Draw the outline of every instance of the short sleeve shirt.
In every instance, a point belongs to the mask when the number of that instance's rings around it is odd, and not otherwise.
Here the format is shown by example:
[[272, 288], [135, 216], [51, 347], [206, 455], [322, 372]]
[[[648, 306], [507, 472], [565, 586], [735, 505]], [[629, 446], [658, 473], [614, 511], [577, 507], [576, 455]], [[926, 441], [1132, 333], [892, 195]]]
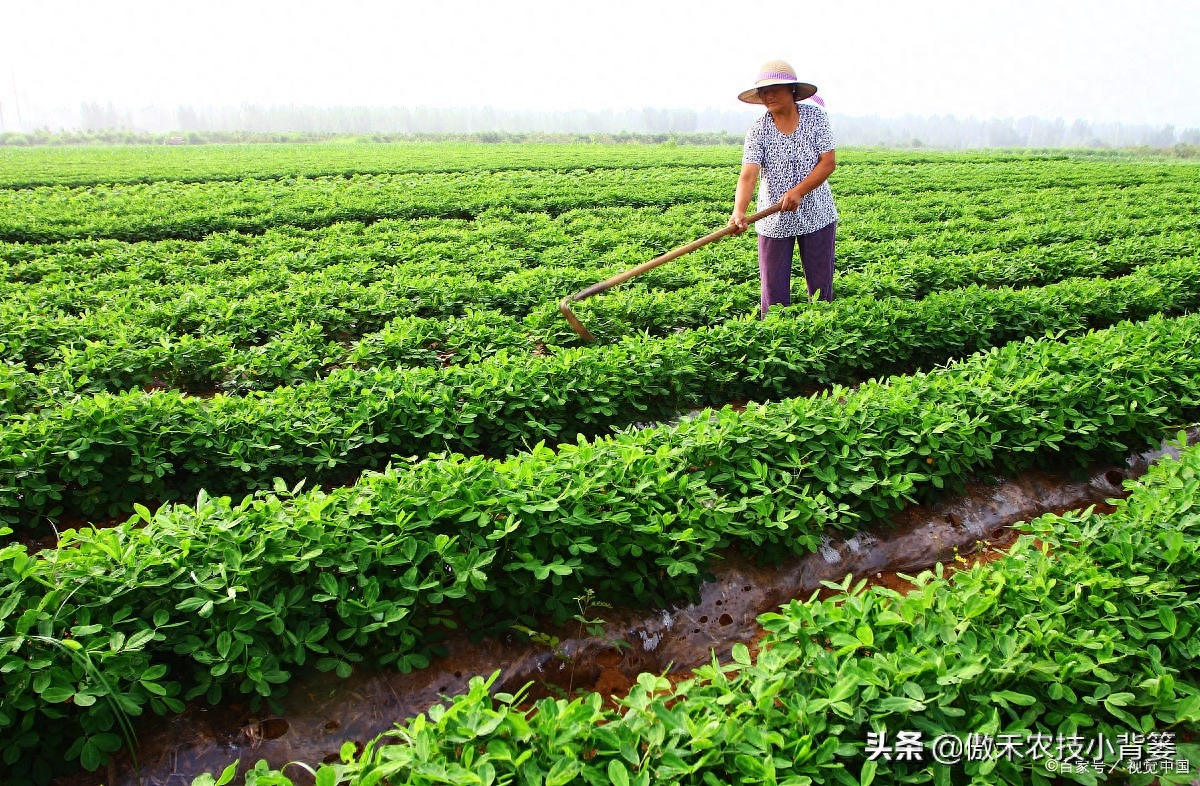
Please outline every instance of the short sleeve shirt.
[[[800, 183], [815, 167], [820, 155], [835, 149], [827, 115], [821, 108], [807, 104], [798, 104], [799, 122], [796, 131], [791, 134], [782, 134], [775, 125], [770, 113], [766, 113], [747, 131], [742, 162], [761, 166], [757, 207], [762, 209], [778, 203], [786, 192]], [[788, 237], [812, 233], [837, 220], [837, 214], [829, 184], [825, 182], [803, 197], [796, 211], [778, 213], [756, 222], [756, 232], [769, 237]]]

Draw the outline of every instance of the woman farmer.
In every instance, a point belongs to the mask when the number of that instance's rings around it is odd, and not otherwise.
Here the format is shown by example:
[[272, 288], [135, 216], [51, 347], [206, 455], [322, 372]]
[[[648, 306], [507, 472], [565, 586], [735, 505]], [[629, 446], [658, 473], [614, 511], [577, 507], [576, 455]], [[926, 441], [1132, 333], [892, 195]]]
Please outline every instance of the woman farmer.
[[835, 167], [835, 150], [826, 112], [815, 106], [797, 103], [816, 94], [816, 86], [798, 80], [794, 70], [784, 61], [774, 60], [763, 65], [754, 86], [737, 96], [743, 102], [764, 105], [767, 111], [746, 133], [742, 165], [735, 193], [735, 204], [729, 223], [738, 235], [747, 228], [746, 214], [755, 184], [759, 182], [758, 206], [761, 210], [781, 202], [781, 211], [757, 222], [762, 316], [775, 304], [789, 305], [793, 249], [798, 245], [809, 296], [829, 301], [833, 299], [834, 250], [837, 214], [827, 179]]

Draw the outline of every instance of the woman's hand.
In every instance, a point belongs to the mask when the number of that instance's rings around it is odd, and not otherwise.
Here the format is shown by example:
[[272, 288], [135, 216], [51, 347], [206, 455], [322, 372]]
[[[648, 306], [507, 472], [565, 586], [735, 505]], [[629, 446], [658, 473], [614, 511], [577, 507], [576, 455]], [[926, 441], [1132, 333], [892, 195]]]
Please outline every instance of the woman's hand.
[[760, 166], [756, 164], [744, 163], [740, 171], [735, 193], [734, 206], [728, 225], [734, 228], [732, 235], [738, 235], [745, 231], [748, 226], [746, 215], [754, 188], [759, 178]]
[[836, 167], [835, 156], [835, 151], [828, 151], [820, 155], [816, 164], [811, 172], [796, 186], [786, 192], [780, 202], [782, 211], [788, 212], [797, 210], [803, 197], [817, 188], [826, 181]]
[[781, 212], [789, 212], [797, 210], [805, 193], [801, 190], [801, 186], [797, 186], [785, 192], [780, 202], [781, 208]]

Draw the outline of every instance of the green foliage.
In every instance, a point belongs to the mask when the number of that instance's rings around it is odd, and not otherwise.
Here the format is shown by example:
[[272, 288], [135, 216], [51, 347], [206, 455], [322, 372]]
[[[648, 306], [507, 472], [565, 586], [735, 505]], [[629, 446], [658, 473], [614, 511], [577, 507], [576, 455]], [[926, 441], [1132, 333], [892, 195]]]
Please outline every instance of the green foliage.
[[[741, 139], [709, 135], [675, 135], [692, 141], [688, 149], [672, 151], [652, 146], [662, 141], [662, 135], [626, 135], [613, 143], [588, 143], [592, 138], [578, 139], [577, 135], [513, 134], [503, 141], [520, 144], [481, 144], [470, 135], [404, 134], [373, 135], [375, 141], [391, 144], [348, 143], [346, 138], [327, 141], [333, 135], [311, 132], [256, 134], [252, 132], [204, 132], [194, 144], [215, 143], [204, 147], [161, 146], [173, 137], [170, 133], [135, 141], [95, 138], [90, 146], [79, 146], [72, 140], [31, 142], [48, 145], [63, 144], [72, 146], [23, 151], [6, 150], [0, 158], [0, 188], [20, 188], [55, 185], [84, 186], [101, 183], [197, 182], [320, 177], [362, 173], [376, 174], [579, 169], [737, 164]], [[304, 142], [308, 144], [255, 144], [263, 142]], [[108, 145], [139, 144], [125, 149]]]
[[[121, 742], [127, 715], [175, 713], [188, 698], [277, 697], [295, 669], [314, 665], [346, 676], [361, 663], [421, 669], [436, 651], [439, 630], [457, 620], [492, 631], [540, 618], [588, 629], [602, 603], [664, 603], [689, 597], [715, 551], [734, 545], [767, 559], [813, 549], [826, 526], [853, 530], [977, 475], [1119, 457], [1199, 410], [1198, 318], [1158, 319], [1196, 309], [1196, 174], [1190, 162], [1045, 154], [847, 153], [834, 183], [840, 207], [838, 302], [789, 308], [763, 323], [745, 318], [757, 302], [751, 242], [716, 243], [579, 308], [602, 342], [583, 348], [553, 308], [558, 298], [723, 225], [737, 166], [733, 148], [373, 147], [286, 148], [248, 163], [243, 148], [98, 154], [82, 164], [23, 150], [0, 157], [0, 515], [24, 528], [67, 516], [135, 515], [124, 526], [66, 531], [57, 550], [0, 546], [0, 756], [8, 781], [44, 782], [69, 760], [98, 768]], [[1173, 585], [1194, 549], [1183, 524], [1151, 536], [1115, 534], [1109, 551], [1076, 568], [1086, 595], [1027, 550], [1002, 587], [967, 579], [911, 606], [845, 585], [843, 603], [788, 611], [779, 643], [820, 664], [803, 670], [735, 649], [735, 664], [669, 700], [666, 681], [646, 675], [619, 720], [592, 698], [546, 703], [530, 718], [473, 684], [471, 699], [406, 726], [415, 748], [376, 745], [315, 773], [318, 784], [407, 778], [414, 762], [426, 779], [612, 783], [928, 779], [930, 773], [865, 763], [859, 752], [866, 724], [908, 720], [954, 670], [937, 723], [1077, 725], [1081, 706], [1106, 722], [1193, 723], [1194, 585]], [[777, 402], [589, 440], [617, 427], [736, 397]], [[1065, 555], [1099, 525], [1080, 519], [1082, 530], [1039, 536]], [[988, 669], [995, 655], [1044, 666], [1032, 676]], [[247, 783], [287, 783], [262, 764], [246, 774]], [[940, 669], [935, 676], [888, 657], [902, 652]], [[1187, 516], [1165, 504], [1147, 503], [1147, 519]], [[805, 626], [821, 626], [830, 643], [814, 643]], [[779, 683], [804, 686], [799, 705]], [[151, 501], [195, 500], [149, 512]]]
[[[557, 452], [542, 446], [503, 461], [453, 455], [400, 466], [329, 493], [274, 485], [273, 491], [237, 503], [201, 494], [196, 506], [169, 506], [152, 515], [143, 507], [126, 526], [65, 532], [60, 547], [31, 557], [21, 545], [0, 552], [0, 635], [72, 638], [92, 656], [127, 713], [174, 711], [180, 699], [203, 696], [215, 701], [227, 690], [270, 697], [294, 667], [309, 663], [344, 674], [363, 658], [407, 668], [423, 665], [437, 626], [466, 618], [483, 627], [505, 627], [527, 615], [567, 621], [577, 613], [580, 596], [607, 602], [660, 604], [690, 596], [714, 551], [736, 544], [765, 558], [815, 549], [825, 526], [854, 529], [981, 471], [1027, 467], [1061, 453], [1072, 462], [1117, 455], [1158, 438], [1163, 421], [1194, 416], [1200, 403], [1200, 317], [1128, 324], [1061, 343], [1047, 339], [1009, 345], [937, 371], [733, 412], [728, 409], [671, 426], [560, 446]], [[78, 667], [49, 656], [9, 651], [4, 657], [0, 720], [27, 733], [10, 735], [6, 756], [25, 761], [23, 749], [106, 731], [109, 711], [100, 701], [65, 712], [57, 706], [69, 696], [101, 691]]]
[[[1011, 735], [1023, 745], [1032, 736], [1118, 740], [1122, 734], [1170, 734], [1177, 758], [1196, 757], [1196, 746], [1182, 743], [1179, 733], [1200, 729], [1200, 681], [1194, 667], [1200, 620], [1200, 528], [1193, 508], [1200, 499], [1200, 447], [1157, 465], [1113, 515], [1042, 516], [1002, 559], [947, 576], [941, 566], [913, 578], [915, 589], [905, 595], [845, 579], [826, 600], [796, 600], [759, 618], [768, 632], [755, 659], [739, 644], [729, 664], [714, 662], [674, 688], [664, 679], [644, 673], [617, 711], [603, 709], [598, 694], [537, 702], [531, 711], [519, 710], [514, 696], [490, 692], [498, 675], [472, 680], [469, 691], [402, 724], [356, 753], [352, 744], [343, 749], [340, 763], [318, 770], [318, 783], [396, 783], [732, 783], [1049, 783], [1054, 779], [1042, 760], [1026, 754], [936, 765], [926, 749], [922, 761], [868, 757], [865, 743], [869, 732], [917, 731], [927, 743], [942, 735]], [[1116, 777], [1147, 785], [1153, 776], [1131, 774], [1115, 748], [1100, 757]], [[259, 762], [252, 782], [290, 784], [290, 780]]]
[[[548, 356], [498, 347], [492, 356], [467, 365], [417, 369], [340, 369], [316, 381], [243, 397], [198, 398], [171, 391], [85, 397], [14, 420], [0, 439], [0, 465], [11, 480], [0, 483], [0, 513], [19, 523], [61, 514], [122, 515], [141, 501], [189, 498], [203, 488], [213, 493], [241, 494], [271, 486], [272, 480], [338, 482], [365, 470], [382, 468], [395, 456], [418, 456], [446, 450], [502, 456], [541, 441], [567, 442], [638, 421], [669, 418], [688, 405], [795, 395], [820, 386], [932, 366], [977, 350], [1044, 333], [1071, 334], [1162, 311], [1177, 313], [1200, 306], [1200, 263], [1183, 260], [1150, 265], [1117, 280], [1071, 280], [1038, 289], [1020, 290], [970, 288], [930, 296], [918, 302], [848, 298], [816, 308], [794, 308], [785, 319], [741, 320], [659, 339], [632, 337], [603, 347], [564, 349]], [[517, 331], [492, 333], [493, 315], [479, 314], [447, 324], [435, 333], [451, 354], [456, 346], [484, 346], [480, 333], [511, 347], [524, 341]], [[318, 354], [299, 346], [293, 356], [312, 359]], [[18, 369], [11, 384], [22, 384]]]

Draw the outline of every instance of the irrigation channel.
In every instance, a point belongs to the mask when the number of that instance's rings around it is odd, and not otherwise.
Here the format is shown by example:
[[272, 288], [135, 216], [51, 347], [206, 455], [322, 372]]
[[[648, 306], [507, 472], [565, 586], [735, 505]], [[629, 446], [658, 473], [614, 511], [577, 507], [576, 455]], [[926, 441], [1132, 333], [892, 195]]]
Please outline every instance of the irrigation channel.
[[[513, 694], [526, 685], [529, 700], [576, 691], [597, 691], [604, 695], [624, 695], [641, 672], [668, 673], [679, 679], [714, 656], [727, 661], [734, 643], [754, 645], [762, 632], [755, 618], [795, 598], [807, 598], [826, 581], [842, 581], [847, 574], [904, 590], [903, 574], [915, 574], [940, 562], [949, 567], [994, 557], [1016, 538], [1011, 525], [1050, 512], [1059, 513], [1094, 506], [1103, 511], [1107, 500], [1124, 495], [1122, 482], [1142, 475], [1153, 461], [1178, 450], [1166, 447], [1131, 455], [1123, 466], [1100, 466], [1084, 477], [1049, 471], [1031, 471], [1009, 480], [970, 483], [966, 494], [949, 496], [933, 505], [912, 505], [894, 516], [892, 527], [877, 527], [846, 538], [827, 536], [817, 552], [772, 566], [757, 565], [733, 552], [712, 568], [715, 578], [702, 585], [699, 603], [664, 610], [593, 608], [587, 614], [607, 621], [600, 635], [572, 636], [573, 630], [545, 630], [559, 638], [556, 644], [529, 642], [522, 634], [472, 643], [464, 634], [446, 642], [449, 655], [411, 673], [359, 670], [348, 678], [314, 672], [295, 677], [279, 714], [252, 713], [246, 700], [231, 701], [214, 708], [194, 701], [183, 714], [169, 718], [144, 717], [138, 724], [140, 783], [126, 751], [115, 757], [109, 771], [59, 778], [55, 786], [187, 786], [201, 772], [217, 773], [238, 758], [243, 772], [261, 758], [277, 769], [290, 762], [336, 761], [340, 746], [349, 739], [361, 744], [389, 729], [397, 720], [418, 715], [445, 697], [465, 692], [472, 677], [502, 671], [495, 689]], [[302, 768], [293, 765], [286, 771], [297, 784], [312, 780]], [[1200, 425], [1187, 430], [1189, 445], [1200, 441]]]

